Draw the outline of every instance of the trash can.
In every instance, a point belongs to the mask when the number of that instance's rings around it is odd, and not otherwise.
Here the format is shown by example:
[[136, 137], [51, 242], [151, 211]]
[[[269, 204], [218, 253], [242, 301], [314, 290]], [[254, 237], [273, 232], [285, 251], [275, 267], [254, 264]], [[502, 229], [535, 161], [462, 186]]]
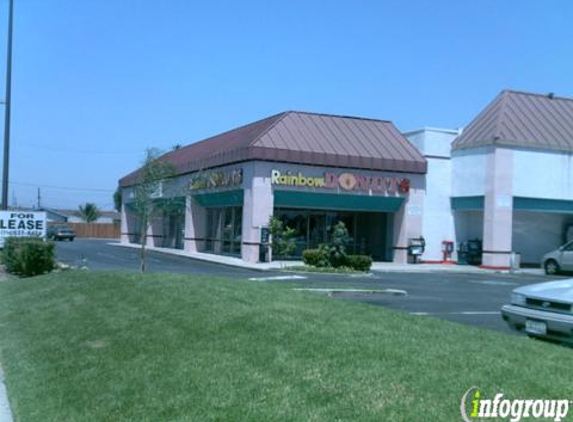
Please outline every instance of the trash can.
[[520, 253], [512, 252], [510, 258], [510, 269], [512, 270], [519, 269], [521, 265], [521, 255]]
[[458, 265], [469, 265], [469, 257], [468, 246], [467, 242], [462, 242], [459, 244], [458, 253]]
[[425, 247], [425, 239], [422, 237], [418, 238], [410, 238], [408, 248], [408, 263], [419, 263], [420, 257], [424, 253]]
[[270, 262], [270, 232], [268, 227], [261, 227], [260, 232], [259, 260], [259, 262]]
[[482, 261], [482, 241], [479, 239], [475, 239], [467, 241], [467, 249], [468, 255], [467, 260], [469, 265], [481, 265]]

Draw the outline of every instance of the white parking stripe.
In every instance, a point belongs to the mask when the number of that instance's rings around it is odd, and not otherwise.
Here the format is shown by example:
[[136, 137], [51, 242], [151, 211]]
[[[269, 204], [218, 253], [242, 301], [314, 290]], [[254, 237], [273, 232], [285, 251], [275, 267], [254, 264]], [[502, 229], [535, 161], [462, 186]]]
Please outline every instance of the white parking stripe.
[[498, 311], [464, 311], [466, 312], [452, 313], [449, 314], [471, 315], [498, 315], [501, 313]]
[[463, 311], [459, 312], [441, 312], [443, 313], [437, 312], [410, 312], [410, 315], [420, 316], [441, 315], [467, 315], [471, 316], [488, 315], [498, 315], [501, 313], [498, 311]]
[[287, 276], [283, 276], [263, 277], [253, 277], [248, 279], [251, 281], [264, 281], [283, 280], [302, 279], [306, 279], [308, 278], [304, 276], [294, 275], [289, 275]]
[[506, 286], [516, 286], [520, 284], [517, 284], [519, 283], [496, 280], [471, 280], [468, 282], [475, 284], [491, 285]]

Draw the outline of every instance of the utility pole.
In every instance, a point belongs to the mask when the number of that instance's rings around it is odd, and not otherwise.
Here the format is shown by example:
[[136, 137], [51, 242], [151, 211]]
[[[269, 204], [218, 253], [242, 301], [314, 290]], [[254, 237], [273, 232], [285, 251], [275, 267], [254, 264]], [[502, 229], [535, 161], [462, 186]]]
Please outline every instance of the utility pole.
[[9, 173], [10, 132], [11, 93], [12, 54], [13, 13], [13, 0], [9, 0], [8, 33], [6, 80], [5, 115], [4, 140], [3, 163], [2, 193], [1, 210], [7, 210], [8, 206]]
[[41, 206], [41, 191], [40, 187], [38, 187], [37, 198], [37, 208], [38, 210]]

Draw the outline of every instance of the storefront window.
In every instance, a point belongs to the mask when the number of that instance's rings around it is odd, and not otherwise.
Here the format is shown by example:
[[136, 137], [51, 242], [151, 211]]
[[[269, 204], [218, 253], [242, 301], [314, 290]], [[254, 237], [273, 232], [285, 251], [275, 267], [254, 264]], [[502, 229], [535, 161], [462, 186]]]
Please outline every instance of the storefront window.
[[282, 220], [284, 225], [295, 230], [295, 239], [297, 247], [292, 258], [301, 258], [303, 250], [317, 248], [321, 244], [331, 242], [333, 227], [340, 221], [344, 222], [350, 237], [350, 241], [347, 248], [348, 254], [367, 254], [378, 260], [383, 260], [387, 259], [386, 245], [388, 236], [388, 218], [386, 213], [332, 211], [286, 209], [275, 209], [275, 216]]
[[205, 251], [218, 254], [233, 255], [240, 256], [241, 250], [242, 228], [242, 207], [226, 207], [224, 208], [207, 208], [206, 222], [207, 224], [207, 234], [206, 238]]

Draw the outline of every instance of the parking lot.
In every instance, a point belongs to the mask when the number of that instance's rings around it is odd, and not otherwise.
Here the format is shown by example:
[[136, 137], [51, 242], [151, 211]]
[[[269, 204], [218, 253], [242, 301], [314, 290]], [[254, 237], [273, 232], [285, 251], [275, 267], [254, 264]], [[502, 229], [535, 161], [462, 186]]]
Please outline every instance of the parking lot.
[[[258, 271], [215, 264], [172, 255], [149, 251], [148, 270], [152, 272], [169, 272], [206, 275], [246, 279], [256, 282], [287, 283], [293, 288], [347, 290], [383, 290], [390, 289], [404, 291], [406, 295], [370, 294], [362, 292], [347, 292], [335, 294], [334, 298], [353, 300], [406, 312], [423, 318], [434, 317], [454, 322], [482, 327], [507, 333], [511, 332], [500, 318], [499, 309], [508, 299], [512, 289], [518, 286], [560, 278], [534, 274], [466, 273], [437, 272], [419, 273], [397, 272], [377, 272], [367, 275], [296, 274], [277, 271]], [[116, 270], [137, 271], [139, 267], [139, 250], [110, 245], [109, 241], [77, 239], [73, 242], [57, 242], [57, 260], [76, 267], [85, 266], [93, 270]], [[319, 289], [316, 294], [326, 294]]]

